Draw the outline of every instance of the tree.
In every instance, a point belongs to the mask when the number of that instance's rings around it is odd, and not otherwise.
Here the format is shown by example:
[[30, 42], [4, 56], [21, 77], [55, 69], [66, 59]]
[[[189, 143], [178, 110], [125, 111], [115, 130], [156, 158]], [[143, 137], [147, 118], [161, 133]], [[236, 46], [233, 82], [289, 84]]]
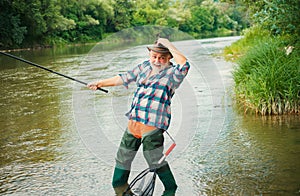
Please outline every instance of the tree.
[[131, 27], [132, 15], [134, 7], [134, 5], [133, 1], [123, 0], [115, 0], [115, 2], [113, 4], [114, 11], [114, 15], [112, 21], [113, 27], [114, 25], [114, 30], [118, 31], [122, 29]]
[[[107, 29], [109, 18], [113, 18], [113, 9], [110, 4], [107, 3], [107, 1], [92, 0], [88, 1], [66, 0], [61, 0], [61, 12], [64, 17], [75, 22], [75, 27], [62, 31], [58, 32], [58, 36], [68, 41], [75, 42], [84, 42], [92, 40], [98, 40], [102, 38], [104, 33]], [[64, 7], [63, 5], [70, 5]]]
[[[243, 11], [236, 11], [235, 6], [227, 6], [232, 4], [237, 5], [229, 0], [222, 0], [227, 2], [226, 3], [210, 0], [150, 0], [148, 1], [138, 0], [56, 0], [1, 0], [0, 5], [1, 10], [0, 17], [0, 45], [13, 47], [17, 45], [22, 46], [31, 46], [43, 44], [52, 45], [69, 42], [85, 42], [99, 40], [106, 34], [119, 31], [123, 29], [145, 25], [168, 26], [191, 34], [196, 37], [203, 34], [207, 34], [224, 29], [234, 30], [242, 28], [246, 26], [241, 24], [245, 19], [238, 16]], [[235, 0], [238, 2], [243, 0]]]
[[[299, 22], [300, 4], [298, 0], [273, 0], [275, 1], [260, 0], [253, 6], [251, 6], [251, 10], [253, 15], [253, 22], [261, 24], [266, 28], [270, 30], [275, 34], [288, 33], [299, 33]], [[251, 1], [247, 0], [244, 0], [246, 4], [250, 4]]]
[[7, 0], [4, 0], [0, 2], [0, 11], [1, 9], [0, 18], [0, 47], [4, 47], [4, 46], [8, 47], [19, 46], [21, 45], [27, 32], [27, 28], [26, 27], [21, 25], [21, 22], [20, 15], [14, 12], [13, 6], [11, 2], [12, 1]]

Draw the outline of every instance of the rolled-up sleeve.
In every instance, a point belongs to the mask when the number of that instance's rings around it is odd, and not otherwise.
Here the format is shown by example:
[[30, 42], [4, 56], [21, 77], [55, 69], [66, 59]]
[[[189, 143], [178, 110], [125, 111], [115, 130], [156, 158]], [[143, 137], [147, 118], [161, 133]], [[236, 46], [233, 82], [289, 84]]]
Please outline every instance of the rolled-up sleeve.
[[127, 89], [129, 84], [136, 81], [138, 76], [141, 71], [141, 64], [139, 64], [139, 65], [135, 67], [131, 70], [124, 73], [119, 74], [119, 75], [122, 79], [123, 80], [123, 84]]
[[183, 80], [186, 76], [190, 68], [190, 66], [189, 62], [187, 62], [182, 66], [178, 65], [175, 67], [172, 79], [173, 86], [174, 88], [178, 88], [182, 82]]

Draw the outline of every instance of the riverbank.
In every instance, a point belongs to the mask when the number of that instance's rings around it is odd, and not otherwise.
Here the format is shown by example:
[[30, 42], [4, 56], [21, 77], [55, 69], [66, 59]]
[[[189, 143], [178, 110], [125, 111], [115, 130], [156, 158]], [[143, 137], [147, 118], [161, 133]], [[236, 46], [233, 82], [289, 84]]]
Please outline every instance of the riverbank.
[[85, 46], [90, 45], [94, 45], [98, 43], [94, 42], [96, 43], [92, 42], [90, 43], [84, 43], [68, 44], [60, 46], [53, 46], [47, 45], [41, 46], [27, 47], [23, 48], [7, 49], [0, 49], [1, 52], [13, 52], [26, 51], [39, 50], [55, 48], [73, 47]]
[[299, 46], [290, 44], [285, 38], [272, 36], [269, 32], [258, 27], [247, 30], [243, 39], [242, 39], [225, 48], [225, 57], [229, 57], [237, 63], [237, 65], [233, 71], [233, 76], [235, 84], [235, 99], [238, 105], [243, 109], [245, 113], [255, 113], [261, 115], [275, 115], [300, 114], [300, 76], [299, 72], [300, 68], [299, 63], [300, 59]]
[[[152, 44], [155, 40], [158, 35], [167, 38], [171, 39], [172, 41], [176, 41], [194, 39], [191, 35], [175, 29], [165, 27], [151, 26], [138, 26], [132, 28], [126, 29], [116, 33], [106, 33], [102, 39], [88, 42], [80, 42], [76, 43], [65, 42], [61, 44], [48, 45], [44, 45], [38, 44], [34, 46], [21, 48], [12, 48], [10, 49], [0, 48], [0, 52], [12, 52], [34, 50], [39, 50], [53, 48], [74, 47], [101, 44], [106, 46], [104, 47], [109, 47], [109, 45], [112, 47], [120, 46], [125, 44], [126, 45], [134, 46], [146, 44]], [[197, 39], [211, 39], [219, 37], [229, 37], [238, 36], [241, 32], [225, 30], [224, 29], [217, 32], [204, 34], [198, 35]], [[153, 29], [158, 32], [162, 30], [162, 33], [152, 33]], [[149, 31], [147, 35], [139, 33], [146, 33], [143, 31]], [[134, 37], [130, 36], [135, 33], [137, 35]], [[168, 33], [165, 33], [166, 29], [168, 30]]]

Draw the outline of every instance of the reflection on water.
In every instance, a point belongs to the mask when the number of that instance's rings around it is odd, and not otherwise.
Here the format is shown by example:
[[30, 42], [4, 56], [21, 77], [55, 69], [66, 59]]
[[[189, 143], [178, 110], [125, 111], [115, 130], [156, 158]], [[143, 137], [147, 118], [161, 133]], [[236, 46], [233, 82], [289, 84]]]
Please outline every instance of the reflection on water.
[[216, 195], [294, 195], [299, 194], [299, 182], [300, 178], [299, 161], [300, 145], [299, 141], [300, 131], [299, 116], [270, 117], [244, 116], [232, 113], [226, 123], [226, 126], [214, 149], [204, 158], [199, 156], [196, 162], [204, 168], [198, 171], [195, 180], [198, 185], [201, 194]]
[[52, 141], [60, 137], [61, 122], [58, 117], [61, 117], [59, 105], [59, 98], [57, 89], [45, 83], [41, 84], [40, 80], [52, 82], [41, 74], [37, 75], [38, 80], [29, 77], [26, 75], [34, 75], [34, 72], [30, 73], [30, 69], [27, 73], [17, 70], [9, 69], [1, 71], [1, 114], [1, 149], [1, 166], [5, 165], [12, 162], [23, 162], [32, 161], [34, 162], [42, 160], [48, 161], [54, 158], [53, 152], [55, 149], [52, 145]]
[[[131, 91], [127, 91], [122, 88], [109, 89], [111, 93], [91, 92], [83, 86], [66, 79], [6, 57], [0, 56], [0, 90], [1, 94], [0, 101], [0, 149], [0, 194], [43, 195], [113, 195], [110, 181], [113, 170], [113, 160], [123, 127], [126, 121], [123, 115], [126, 111], [131, 98]], [[300, 123], [299, 116], [269, 117], [245, 116], [236, 112], [229, 104], [224, 106], [211, 105], [212, 95], [203, 96], [206, 87], [201, 82], [201, 74], [191, 72], [189, 80], [201, 102], [195, 105], [190, 116], [199, 118], [200, 126], [195, 131], [195, 135], [184, 153], [179, 156], [171, 163], [179, 186], [178, 195], [294, 195], [299, 194], [300, 173], [299, 168]], [[61, 48], [36, 51], [22, 51], [14, 54], [59, 72], [87, 82], [103, 77], [109, 77], [126, 70], [132, 65], [144, 59], [146, 49], [139, 47], [134, 50], [123, 52], [119, 50], [100, 51], [95, 55], [87, 55], [92, 46]], [[206, 124], [211, 118], [210, 114], [213, 108], [223, 107], [225, 120], [216, 142], [205, 155], [200, 153], [199, 148]], [[102, 131], [91, 129], [94, 125], [88, 116], [90, 112], [97, 112], [95, 122], [101, 125]], [[86, 117], [86, 123], [80, 124], [76, 123], [75, 112], [83, 112], [82, 118]], [[207, 51], [211, 52], [215, 50], [216, 45], [212, 42], [207, 42]], [[93, 138], [95, 143], [88, 144], [84, 142], [84, 138]], [[208, 56], [200, 48], [196, 56]], [[76, 108], [76, 101], [81, 102], [81, 106], [93, 109]], [[192, 50], [187, 41], [182, 43], [186, 45], [186, 50]], [[180, 140], [178, 140], [178, 148], [174, 150], [174, 155], [179, 152]], [[197, 108], [202, 108], [201, 113], [197, 115]], [[81, 99], [74, 100], [77, 93]], [[199, 70], [203, 69], [199, 61]]]

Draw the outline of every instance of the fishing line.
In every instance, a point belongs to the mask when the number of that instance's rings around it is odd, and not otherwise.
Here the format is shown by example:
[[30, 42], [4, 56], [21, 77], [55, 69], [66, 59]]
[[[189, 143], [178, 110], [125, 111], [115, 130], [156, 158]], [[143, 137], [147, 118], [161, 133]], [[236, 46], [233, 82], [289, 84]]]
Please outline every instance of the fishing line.
[[[66, 78], [82, 84], [87, 85], [87, 83], [76, 79], [66, 75], [60, 73], [47, 68], [37, 64], [21, 58], [7, 53], [3, 52], [0, 51], [0, 53], [7, 56], [12, 58], [26, 63], [31, 65], [42, 69], [52, 73]], [[101, 88], [97, 88], [97, 90], [100, 90], [106, 93], [108, 93], [108, 90]]]

